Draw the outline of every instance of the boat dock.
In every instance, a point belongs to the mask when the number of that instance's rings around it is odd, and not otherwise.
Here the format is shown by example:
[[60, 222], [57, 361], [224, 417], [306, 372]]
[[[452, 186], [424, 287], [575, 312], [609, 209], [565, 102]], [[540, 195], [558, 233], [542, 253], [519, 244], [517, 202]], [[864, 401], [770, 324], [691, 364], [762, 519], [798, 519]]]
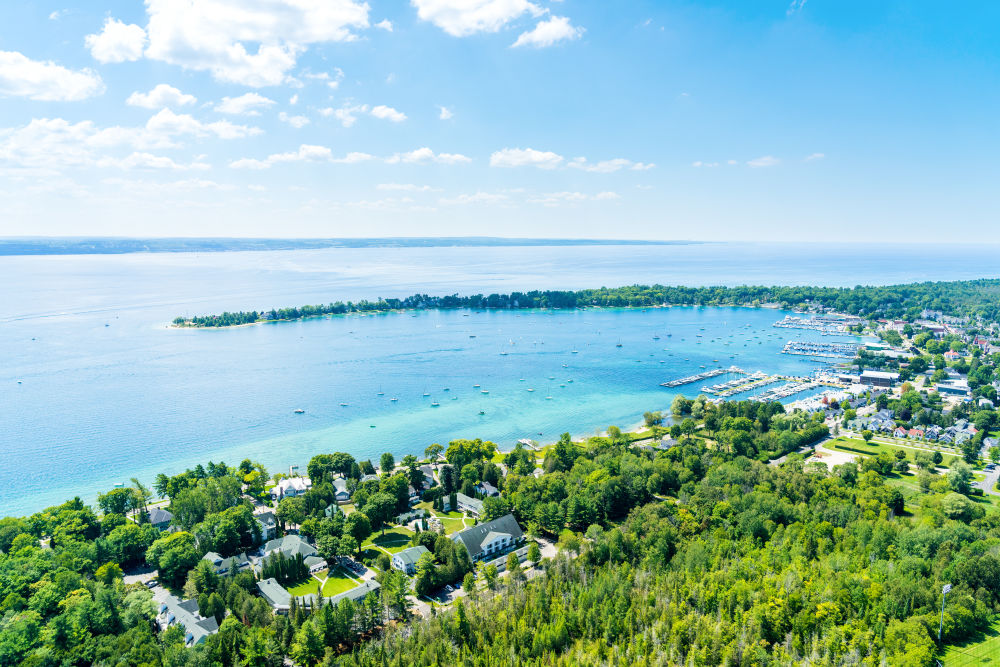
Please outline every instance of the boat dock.
[[858, 344], [854, 343], [844, 343], [836, 342], [830, 343], [806, 341], [788, 341], [782, 350], [783, 354], [849, 359], [857, 357]]
[[801, 392], [810, 390], [820, 386], [820, 382], [795, 382], [771, 389], [751, 399], [756, 401], [763, 402], [775, 401], [780, 400]]
[[671, 388], [702, 381], [710, 378], [729, 373], [746, 375], [746, 371], [734, 366], [727, 368], [720, 368], [709, 370], [699, 374], [661, 383], [661, 387]]
[[761, 372], [757, 372], [750, 376], [712, 387], [703, 387], [701, 391], [713, 394], [718, 397], [723, 398], [750, 391], [764, 387], [773, 384], [784, 381], [784, 378], [777, 376], [768, 376]]

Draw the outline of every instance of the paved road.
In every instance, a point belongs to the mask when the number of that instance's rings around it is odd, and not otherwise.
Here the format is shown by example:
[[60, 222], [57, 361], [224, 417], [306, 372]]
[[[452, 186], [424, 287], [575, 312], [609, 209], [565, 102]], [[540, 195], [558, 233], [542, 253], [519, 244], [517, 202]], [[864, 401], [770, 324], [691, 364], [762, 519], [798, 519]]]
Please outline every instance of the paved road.
[[975, 486], [983, 490], [985, 494], [992, 495], [1000, 495], [1000, 493], [994, 489], [1000, 475], [1000, 466], [991, 471], [985, 471], [985, 480], [975, 483]]

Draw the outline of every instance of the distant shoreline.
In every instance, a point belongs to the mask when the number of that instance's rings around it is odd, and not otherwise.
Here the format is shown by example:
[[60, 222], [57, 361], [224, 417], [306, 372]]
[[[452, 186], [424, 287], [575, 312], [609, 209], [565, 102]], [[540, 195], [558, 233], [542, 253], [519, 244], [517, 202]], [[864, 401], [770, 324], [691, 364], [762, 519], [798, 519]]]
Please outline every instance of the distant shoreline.
[[575, 239], [517, 238], [493, 237], [403, 237], [333, 238], [242, 238], [230, 237], [208, 238], [186, 237], [164, 238], [88, 237], [0, 237], [0, 256], [97, 255], [150, 253], [240, 252], [255, 252], [328, 249], [467, 247], [554, 247], [587, 246], [690, 245], [704, 245], [712, 242], [678, 240]]

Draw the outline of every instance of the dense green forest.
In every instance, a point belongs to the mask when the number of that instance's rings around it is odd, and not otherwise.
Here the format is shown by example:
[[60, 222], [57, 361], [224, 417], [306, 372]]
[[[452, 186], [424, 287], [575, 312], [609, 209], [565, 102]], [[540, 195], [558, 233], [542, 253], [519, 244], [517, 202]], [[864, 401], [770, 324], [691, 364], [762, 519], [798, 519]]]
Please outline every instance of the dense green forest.
[[[827, 435], [820, 418], [785, 411], [779, 403], [679, 401], [674, 406], [678, 424], [653, 430], [679, 439], [671, 448], [651, 451], [633, 446], [634, 437], [611, 427], [607, 435], [573, 443], [567, 435], [545, 451], [542, 476], [534, 477], [535, 455], [521, 447], [501, 457], [509, 474], [498, 477], [492, 442], [454, 440], [444, 452], [443, 488], [435, 487], [437, 497], [483, 479], [495, 479], [502, 496], [484, 503], [484, 519], [512, 512], [528, 533], [556, 540], [562, 550], [530, 581], [517, 566], [503, 579], [484, 571], [478, 586], [449, 538], [418, 532], [412, 542], [427, 546], [414, 587], [465, 579], [466, 599], [425, 619], [408, 619], [407, 577], [389, 570], [378, 575], [382, 594], [278, 615], [258, 596], [251, 571], [219, 576], [201, 556], [210, 549], [229, 556], [260, 538], [238, 489], [260, 494], [266, 471], [248, 460], [235, 467], [215, 463], [156, 481], [156, 492], [170, 499], [177, 531], [167, 534], [125, 518], [150, 500], [142, 488], [114, 490], [99, 497], [100, 514], [76, 499], [25, 518], [0, 519], [0, 665], [281, 665], [286, 656], [299, 665], [662, 665], [932, 665], [935, 654], [941, 585], [953, 584], [944, 614], [944, 643], [975, 635], [1000, 611], [1000, 517], [945, 478], [907, 501], [875, 466], [806, 466], [796, 453], [779, 467], [766, 462]], [[356, 551], [403, 503], [407, 486], [418, 474], [415, 457], [405, 457], [404, 470], [360, 483], [371, 463], [338, 453], [314, 456], [308, 471], [318, 483], [302, 498], [286, 498], [275, 508], [279, 520], [301, 524], [303, 534], [314, 536], [325, 559]], [[220, 622], [220, 630], [198, 646], [185, 648], [183, 632], [174, 626], [160, 633], [152, 621], [158, 609], [144, 586], [123, 583], [122, 570], [145, 561], [160, 568], [160, 580]], [[355, 490], [356, 512], [326, 516], [332, 474], [345, 474]], [[267, 571], [291, 581], [302, 564], [270, 562]], [[386, 569], [385, 555], [370, 564]]]
[[917, 283], [891, 286], [859, 286], [852, 288], [741, 286], [729, 287], [631, 286], [570, 291], [535, 291], [506, 294], [433, 296], [417, 294], [403, 299], [367, 300], [245, 312], [227, 312], [217, 315], [175, 318], [174, 323], [179, 326], [220, 327], [267, 321], [293, 320], [317, 316], [412, 309], [519, 309], [542, 308], [566, 309], [589, 307], [653, 307], [666, 305], [749, 306], [772, 304], [793, 307], [808, 304], [821, 305], [845, 313], [867, 317], [917, 318], [923, 309], [940, 311], [947, 315], [976, 317], [992, 323], [1000, 318], [1000, 279], [982, 279], [970, 281]]

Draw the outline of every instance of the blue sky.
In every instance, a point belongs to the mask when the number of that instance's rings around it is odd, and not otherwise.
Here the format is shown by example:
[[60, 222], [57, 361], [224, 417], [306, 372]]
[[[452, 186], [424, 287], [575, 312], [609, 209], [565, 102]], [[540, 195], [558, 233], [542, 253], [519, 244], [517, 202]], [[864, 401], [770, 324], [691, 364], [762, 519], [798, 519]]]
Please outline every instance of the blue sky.
[[944, 3], [799, 0], [608, 2], [573, 0], [198, 0], [193, 11], [181, 0], [65, 3], [34, 0], [0, 7], [0, 235], [261, 236], [393, 236], [470, 235], [727, 240], [1000, 241], [998, 170], [998, 3], [966, 3], [959, 10]]

